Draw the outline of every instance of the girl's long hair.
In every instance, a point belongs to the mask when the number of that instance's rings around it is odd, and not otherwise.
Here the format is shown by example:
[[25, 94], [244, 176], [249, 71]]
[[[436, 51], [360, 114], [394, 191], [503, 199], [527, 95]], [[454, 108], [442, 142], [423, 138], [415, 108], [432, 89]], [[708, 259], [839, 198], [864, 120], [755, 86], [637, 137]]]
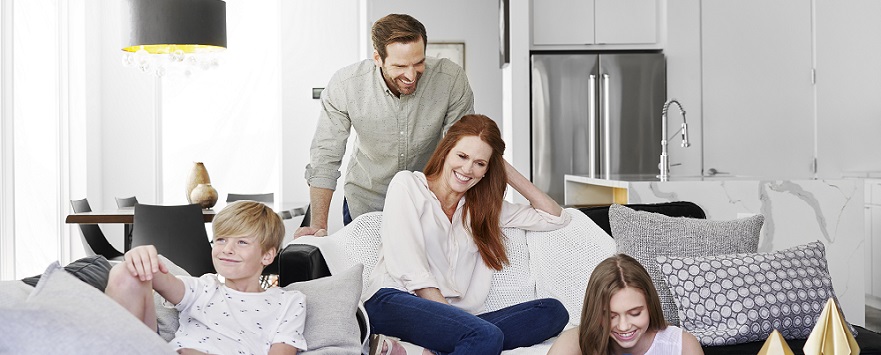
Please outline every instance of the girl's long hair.
[[466, 191], [463, 209], [463, 226], [470, 231], [484, 262], [489, 267], [499, 271], [508, 262], [499, 221], [502, 203], [507, 185], [507, 179], [503, 157], [505, 146], [496, 122], [484, 115], [473, 114], [464, 116], [453, 124], [440, 142], [427, 163], [424, 172], [429, 181], [440, 177], [447, 156], [453, 148], [463, 137], [476, 136], [491, 147], [492, 153], [488, 162], [488, 169], [482, 180]]
[[649, 318], [649, 330], [659, 331], [664, 329], [667, 325], [665, 321], [657, 292], [651, 279], [644, 267], [636, 260], [625, 254], [617, 254], [606, 259], [596, 266], [590, 277], [585, 295], [583, 308], [579, 330], [579, 346], [583, 355], [606, 355], [610, 352], [611, 320], [609, 308], [611, 297], [618, 291], [628, 287], [641, 290], [645, 296]]

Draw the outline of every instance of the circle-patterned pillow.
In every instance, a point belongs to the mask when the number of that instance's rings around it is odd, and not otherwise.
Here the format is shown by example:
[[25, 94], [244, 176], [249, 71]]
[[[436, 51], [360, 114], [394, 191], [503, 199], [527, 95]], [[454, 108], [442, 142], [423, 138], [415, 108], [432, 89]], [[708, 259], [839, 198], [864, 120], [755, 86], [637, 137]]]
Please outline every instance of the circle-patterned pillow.
[[710, 346], [734, 344], [765, 340], [775, 328], [787, 339], [803, 339], [809, 336], [827, 300], [831, 297], [837, 302], [828, 270], [823, 243], [818, 241], [776, 252], [698, 257], [657, 257], [658, 266], [666, 279], [675, 302], [682, 327], [697, 337], [701, 344]]

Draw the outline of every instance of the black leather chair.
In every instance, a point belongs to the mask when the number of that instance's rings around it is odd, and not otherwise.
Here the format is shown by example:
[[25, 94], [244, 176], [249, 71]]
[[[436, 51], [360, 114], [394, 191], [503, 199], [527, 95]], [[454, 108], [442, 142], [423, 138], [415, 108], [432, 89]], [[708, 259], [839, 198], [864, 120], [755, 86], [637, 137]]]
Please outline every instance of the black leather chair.
[[[123, 261], [123, 253], [114, 248], [107, 240], [103, 232], [97, 224], [79, 224], [84, 240], [84, 245], [87, 249], [87, 254], [90, 250], [92, 255], [100, 255], [108, 260], [119, 261]], [[92, 210], [87, 199], [85, 198], [80, 200], [71, 200], [71, 206], [74, 213], [91, 212]]]
[[[136, 196], [129, 197], [116, 197], [117, 208], [135, 207], [133, 206], [138, 203]], [[127, 252], [131, 247], [131, 242], [132, 224], [124, 224], [124, 248]]]
[[160, 253], [192, 275], [197, 277], [207, 273], [215, 273], [211, 253], [211, 246], [207, 234], [201, 206], [197, 204], [170, 206], [136, 204], [134, 208], [134, 221], [132, 235], [132, 247], [144, 245], [154, 245]]

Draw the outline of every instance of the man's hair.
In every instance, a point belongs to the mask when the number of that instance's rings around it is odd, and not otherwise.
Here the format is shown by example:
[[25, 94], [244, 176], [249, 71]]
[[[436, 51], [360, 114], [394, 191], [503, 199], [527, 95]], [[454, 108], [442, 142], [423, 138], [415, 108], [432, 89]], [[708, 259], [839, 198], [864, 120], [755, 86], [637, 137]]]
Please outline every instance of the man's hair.
[[409, 43], [414, 42], [421, 38], [423, 40], [423, 44], [427, 45], [427, 36], [425, 28], [422, 23], [410, 16], [405, 14], [389, 14], [375, 22], [372, 27], [372, 42], [381, 59], [384, 61], [387, 55], [387, 45], [394, 43]]
[[259, 202], [242, 200], [234, 202], [226, 206], [214, 217], [212, 225], [214, 233], [214, 238], [225, 237], [251, 236], [256, 238], [257, 243], [261, 245], [262, 253], [274, 248], [278, 252], [284, 237], [285, 229], [280, 217], [268, 206]]

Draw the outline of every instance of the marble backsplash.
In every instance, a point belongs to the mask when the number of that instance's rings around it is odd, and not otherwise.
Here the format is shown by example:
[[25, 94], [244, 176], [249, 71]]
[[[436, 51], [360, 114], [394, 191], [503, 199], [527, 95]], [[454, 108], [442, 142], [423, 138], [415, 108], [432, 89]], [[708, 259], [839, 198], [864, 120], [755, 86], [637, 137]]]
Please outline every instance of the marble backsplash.
[[632, 181], [628, 183], [628, 203], [647, 203], [682, 200], [696, 203], [706, 211], [708, 219], [727, 220], [758, 214], [766, 216], [759, 247], [760, 252], [775, 251], [818, 240], [826, 246], [827, 260], [835, 291], [848, 322], [859, 325], [865, 325], [864, 244], [864, 182], [859, 179], [817, 180], [758, 180], [728, 180], [689, 182], [644, 182]]

